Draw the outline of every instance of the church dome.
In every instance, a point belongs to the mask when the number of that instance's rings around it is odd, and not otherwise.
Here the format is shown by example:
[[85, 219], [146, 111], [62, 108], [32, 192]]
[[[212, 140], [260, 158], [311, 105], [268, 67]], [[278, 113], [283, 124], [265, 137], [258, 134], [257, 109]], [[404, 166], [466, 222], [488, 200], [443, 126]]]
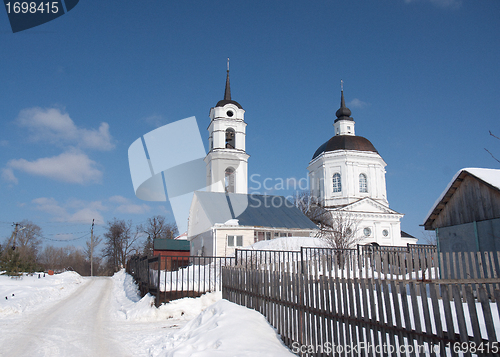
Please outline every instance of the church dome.
[[233, 104], [239, 108], [240, 109], [242, 109], [242, 106], [237, 102], [233, 100], [228, 99], [230, 100], [222, 99], [224, 100], [220, 100], [216, 105], [216, 107], [223, 107], [227, 104]]
[[324, 152], [331, 152], [339, 150], [368, 151], [378, 153], [378, 152], [373, 145], [369, 140], [365, 138], [360, 136], [346, 135], [336, 135], [326, 142], [319, 147], [314, 154], [312, 159], [314, 159], [320, 155]]

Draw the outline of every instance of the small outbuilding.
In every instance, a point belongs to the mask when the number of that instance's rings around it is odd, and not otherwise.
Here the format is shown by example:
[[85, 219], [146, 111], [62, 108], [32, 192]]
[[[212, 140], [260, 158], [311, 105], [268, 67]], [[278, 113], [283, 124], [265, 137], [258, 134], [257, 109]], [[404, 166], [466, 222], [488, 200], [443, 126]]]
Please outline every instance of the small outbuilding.
[[153, 255], [162, 257], [170, 257], [168, 258], [161, 259], [161, 269], [171, 271], [189, 265], [190, 244], [187, 240], [169, 239], [154, 239], [153, 244]]
[[426, 230], [435, 230], [438, 249], [441, 252], [464, 252], [487, 251], [500, 251], [500, 169], [466, 168], [459, 171], [453, 178], [431, 209], [427, 216], [423, 225]]

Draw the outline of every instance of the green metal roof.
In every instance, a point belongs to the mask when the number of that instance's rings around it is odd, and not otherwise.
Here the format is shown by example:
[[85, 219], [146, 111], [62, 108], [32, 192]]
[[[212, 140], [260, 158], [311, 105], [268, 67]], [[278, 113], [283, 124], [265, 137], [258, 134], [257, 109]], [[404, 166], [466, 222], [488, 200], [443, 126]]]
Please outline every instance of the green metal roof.
[[190, 242], [186, 240], [163, 239], [162, 239], [154, 239], [154, 250], [162, 250], [183, 251], [189, 251], [190, 249]]

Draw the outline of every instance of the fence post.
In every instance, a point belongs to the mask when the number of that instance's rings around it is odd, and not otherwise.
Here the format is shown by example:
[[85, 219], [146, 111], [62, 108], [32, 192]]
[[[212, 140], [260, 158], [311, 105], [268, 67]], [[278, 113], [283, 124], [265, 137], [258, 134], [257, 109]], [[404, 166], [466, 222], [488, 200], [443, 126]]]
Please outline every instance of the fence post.
[[161, 265], [162, 257], [163, 256], [159, 255], [158, 260], [158, 270], [157, 287], [156, 301], [156, 305], [158, 308], [160, 301], [160, 283]]
[[300, 250], [301, 258], [301, 274], [304, 274], [305, 269], [304, 266], [304, 247], [301, 247], [301, 252]]
[[239, 265], [238, 264], [238, 248], [236, 248], [235, 251], [235, 266]]

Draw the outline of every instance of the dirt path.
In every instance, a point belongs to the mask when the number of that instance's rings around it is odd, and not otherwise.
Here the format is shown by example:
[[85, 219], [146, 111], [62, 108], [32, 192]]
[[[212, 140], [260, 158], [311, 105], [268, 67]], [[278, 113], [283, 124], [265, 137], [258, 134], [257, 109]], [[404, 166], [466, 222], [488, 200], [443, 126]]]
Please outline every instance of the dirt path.
[[70, 296], [47, 309], [30, 314], [17, 321], [14, 326], [10, 326], [1, 332], [0, 356], [4, 357], [23, 356], [48, 356], [52, 357], [81, 356], [129, 356], [127, 352], [123, 350], [112, 334], [110, 310], [110, 302], [113, 283], [111, 278], [92, 278]]

